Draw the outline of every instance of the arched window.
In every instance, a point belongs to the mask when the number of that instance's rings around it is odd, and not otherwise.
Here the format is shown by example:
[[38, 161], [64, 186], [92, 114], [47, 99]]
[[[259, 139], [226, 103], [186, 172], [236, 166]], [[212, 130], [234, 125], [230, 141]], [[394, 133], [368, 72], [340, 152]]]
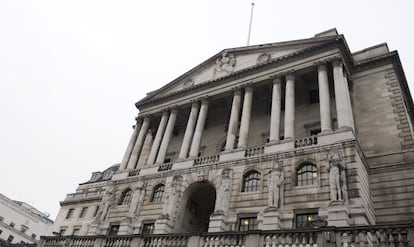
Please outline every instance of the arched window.
[[254, 170], [252, 171], [250, 171], [243, 176], [243, 183], [242, 192], [247, 192], [256, 191], [259, 189], [260, 183], [260, 173]]
[[299, 167], [298, 167], [296, 175], [296, 186], [303, 186], [312, 185], [316, 184], [318, 175], [317, 173], [317, 169], [315, 165], [311, 163], [304, 163], [304, 164]]
[[163, 195], [165, 187], [163, 184], [160, 184], [155, 187], [151, 198], [151, 202], [161, 202]]
[[128, 188], [129, 189], [127, 189], [123, 191], [120, 199], [118, 205], [128, 205], [130, 203], [132, 195], [132, 190]]

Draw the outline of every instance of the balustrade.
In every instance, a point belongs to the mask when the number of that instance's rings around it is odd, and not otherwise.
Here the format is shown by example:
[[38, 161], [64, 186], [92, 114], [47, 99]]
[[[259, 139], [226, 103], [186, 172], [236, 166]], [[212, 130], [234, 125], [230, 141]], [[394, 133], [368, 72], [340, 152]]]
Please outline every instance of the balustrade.
[[199, 157], [194, 160], [194, 166], [201, 165], [209, 164], [214, 163], [219, 161], [219, 155], [213, 155], [209, 156], [203, 156]]
[[138, 176], [141, 170], [139, 169], [133, 169], [129, 171], [128, 175], [129, 177], [134, 176]]
[[303, 137], [304, 138], [295, 139], [295, 144], [294, 142], [295, 148], [310, 146], [315, 145], [318, 143], [318, 137], [314, 135], [313, 136]]
[[254, 147], [246, 149], [245, 152], [245, 157], [251, 157], [260, 155], [264, 154], [264, 146], [257, 146], [259, 147]]
[[265, 242], [264, 246], [267, 247], [281, 246], [286, 247], [317, 247], [317, 233], [311, 232], [305, 232], [301, 233], [295, 232], [288, 232], [286, 233], [279, 233], [269, 234], [265, 235]]
[[[410, 247], [414, 246], [414, 223], [406, 223], [408, 224], [344, 227], [331, 227], [312, 229], [302, 229], [270, 231], [238, 232], [200, 233], [179, 234], [145, 235], [140, 234], [132, 235], [106, 236], [66, 236], [42, 237], [38, 247], [260, 247], [357, 247]], [[253, 243], [258, 243], [255, 245], [250, 245]]]
[[187, 247], [188, 237], [189, 236], [183, 236], [173, 235], [167, 236], [169, 235], [164, 235], [160, 236], [152, 235], [153, 236], [144, 237], [144, 247]]
[[158, 172], [165, 171], [167, 171], [171, 169], [172, 167], [172, 163], [170, 162], [168, 163], [166, 163], [159, 165], [158, 170]]
[[208, 235], [203, 237], [203, 242], [201, 246], [204, 247], [230, 247], [228, 246], [237, 247], [245, 247], [246, 241], [246, 235], [238, 234], [221, 234], [219, 235]]

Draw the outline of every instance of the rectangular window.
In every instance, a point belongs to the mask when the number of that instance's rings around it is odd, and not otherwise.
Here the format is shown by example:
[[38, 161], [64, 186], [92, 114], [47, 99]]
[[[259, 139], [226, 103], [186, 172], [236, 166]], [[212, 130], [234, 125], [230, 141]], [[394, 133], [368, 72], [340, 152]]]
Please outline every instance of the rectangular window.
[[74, 211], [73, 207], [71, 210], [70, 208], [66, 216], [66, 219], [70, 219], [72, 216]]
[[319, 101], [319, 90], [317, 89], [313, 89], [309, 91], [309, 100], [310, 104], [318, 103]]
[[14, 237], [15, 236], [9, 235], [8, 239], [7, 237], [7, 242], [11, 243], [13, 241]]
[[152, 234], [154, 229], [154, 223], [144, 223], [142, 229], [142, 234]]
[[312, 212], [310, 213], [304, 213], [296, 214], [295, 219], [295, 225], [297, 229], [312, 228], [313, 228], [313, 224], [312, 226], [311, 221], [318, 215], [316, 212]]
[[315, 129], [310, 130], [310, 135], [318, 135], [321, 131], [321, 129], [319, 128]]
[[117, 225], [111, 225], [109, 230], [108, 235], [117, 235], [119, 231], [119, 227], [121, 226]]
[[79, 233], [80, 229], [78, 228], [74, 228], [72, 234], [73, 235], [79, 235]]
[[88, 207], [83, 207], [80, 213], [79, 218], [81, 218], [85, 217], [86, 213], [88, 209]]
[[258, 224], [257, 221], [257, 217], [241, 217], [243, 218], [239, 218], [239, 224], [238, 222], [239, 230], [240, 231], [246, 231], [253, 230], [257, 229]]

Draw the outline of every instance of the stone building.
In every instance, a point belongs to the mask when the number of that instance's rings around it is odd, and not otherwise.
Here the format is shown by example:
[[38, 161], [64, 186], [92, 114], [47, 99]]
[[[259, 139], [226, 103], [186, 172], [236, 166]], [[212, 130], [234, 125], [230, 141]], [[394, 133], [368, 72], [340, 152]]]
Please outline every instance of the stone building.
[[13, 200], [0, 193], [0, 246], [7, 242], [12, 244], [21, 243], [36, 243], [40, 241], [40, 236], [52, 234], [52, 229], [53, 221], [49, 219], [47, 214], [41, 212], [28, 204], [24, 202]]
[[[122, 243], [152, 246], [178, 240], [178, 246], [225, 246], [226, 242], [238, 246], [293, 246], [297, 243], [319, 246], [361, 243], [371, 246], [393, 243], [397, 246], [413, 246], [414, 196], [414, 174], [413, 103], [397, 51], [389, 51], [385, 43], [352, 53], [349, 49], [344, 37], [332, 29], [306, 39], [225, 49], [136, 103], [139, 113], [122, 162], [101, 173], [94, 173], [90, 181], [80, 184], [76, 192], [67, 196], [56, 219], [55, 230], [63, 235], [114, 236], [103, 239], [108, 246]], [[45, 243], [56, 241], [52, 238], [45, 238]], [[100, 246], [98, 236], [93, 244]]]

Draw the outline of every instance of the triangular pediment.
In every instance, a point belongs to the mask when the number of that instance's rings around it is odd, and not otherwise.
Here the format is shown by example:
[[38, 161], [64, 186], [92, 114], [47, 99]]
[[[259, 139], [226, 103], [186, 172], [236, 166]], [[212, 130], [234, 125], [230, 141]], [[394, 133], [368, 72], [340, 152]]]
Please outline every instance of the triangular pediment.
[[138, 103], [165, 97], [165, 96], [179, 92], [184, 90], [188, 90], [200, 84], [226, 77], [232, 74], [252, 67], [256, 67], [277, 59], [308, 49], [314, 46], [318, 46], [337, 37], [335, 34], [331, 36], [323, 37], [318, 37], [307, 39], [284, 42], [274, 43], [244, 47], [225, 49], [176, 79], [163, 87], [148, 94], [147, 97], [142, 100]]

